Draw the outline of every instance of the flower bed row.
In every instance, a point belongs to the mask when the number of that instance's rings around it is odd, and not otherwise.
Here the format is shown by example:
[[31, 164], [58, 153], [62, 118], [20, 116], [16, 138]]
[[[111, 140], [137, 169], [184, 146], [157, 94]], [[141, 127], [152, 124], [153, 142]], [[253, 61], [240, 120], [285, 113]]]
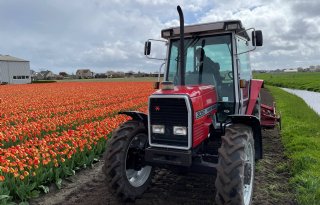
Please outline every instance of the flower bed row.
[[[11, 115], [3, 115], [0, 120], [0, 204], [4, 204], [13, 200], [24, 201], [37, 196], [41, 191], [48, 192], [47, 184], [54, 182], [60, 187], [62, 178], [75, 174], [76, 170], [90, 165], [101, 156], [105, 148], [105, 143], [112, 131], [121, 123], [129, 119], [129, 117], [115, 114], [120, 110], [129, 109], [146, 111], [147, 105], [147, 98], [152, 91], [151, 83], [60, 83], [62, 84], [7, 86], [11, 89], [0, 90], [1, 100], [1, 111], [11, 108], [22, 111], [22, 105], [16, 102], [21, 102], [26, 108], [21, 115], [25, 116], [43, 109], [40, 105], [47, 106], [45, 96], [48, 96], [48, 103], [61, 113], [49, 117], [45, 116], [40, 117], [33, 121], [21, 121], [18, 117], [19, 113], [5, 111]], [[5, 124], [7, 116], [13, 119], [16, 114], [17, 123]], [[34, 89], [39, 94], [40, 90], [48, 90], [41, 96], [35, 96]], [[108, 101], [105, 95], [114, 96], [122, 96], [122, 98], [116, 97], [117, 101], [112, 98]], [[6, 106], [10, 100], [18, 107]], [[57, 98], [55, 103], [52, 96], [63, 96], [63, 98]], [[90, 91], [89, 97], [82, 93]], [[15, 95], [23, 90], [24, 95]], [[29, 96], [23, 100], [18, 97]], [[31, 104], [36, 105], [37, 109], [32, 108]], [[35, 97], [42, 102], [34, 101]], [[68, 113], [71, 104], [73, 108]]]

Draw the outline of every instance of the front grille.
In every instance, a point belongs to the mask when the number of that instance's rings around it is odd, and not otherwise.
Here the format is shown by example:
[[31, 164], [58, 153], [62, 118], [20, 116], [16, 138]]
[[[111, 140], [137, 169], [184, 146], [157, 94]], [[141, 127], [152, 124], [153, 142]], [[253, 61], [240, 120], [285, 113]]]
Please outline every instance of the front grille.
[[[150, 127], [149, 127], [151, 135], [151, 144], [166, 145], [184, 147], [188, 147], [188, 132], [186, 136], [173, 135], [173, 126], [183, 126], [188, 127], [188, 112], [186, 102], [184, 98], [150, 98], [149, 110], [150, 120]], [[156, 134], [152, 133], [152, 125], [165, 125], [165, 134]]]

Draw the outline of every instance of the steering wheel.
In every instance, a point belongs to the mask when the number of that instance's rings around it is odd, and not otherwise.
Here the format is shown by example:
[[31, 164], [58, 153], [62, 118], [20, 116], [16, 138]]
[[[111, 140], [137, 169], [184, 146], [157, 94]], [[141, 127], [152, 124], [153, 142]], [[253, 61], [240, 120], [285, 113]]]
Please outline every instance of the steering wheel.
[[230, 79], [233, 79], [233, 72], [231, 71], [229, 71], [228, 74], [227, 74]]

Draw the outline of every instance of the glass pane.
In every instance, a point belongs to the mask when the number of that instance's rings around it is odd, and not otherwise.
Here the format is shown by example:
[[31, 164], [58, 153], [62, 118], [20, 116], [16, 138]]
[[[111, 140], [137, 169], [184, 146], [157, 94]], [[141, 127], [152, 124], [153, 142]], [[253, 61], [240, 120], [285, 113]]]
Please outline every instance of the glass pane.
[[178, 63], [177, 59], [178, 51], [178, 47], [174, 45], [172, 45], [170, 53], [169, 66], [171, 68], [168, 73], [168, 78], [172, 81], [174, 81], [174, 77], [175, 78], [178, 71]]
[[[188, 85], [210, 84], [215, 86], [218, 93], [219, 101], [226, 102], [234, 102], [233, 69], [232, 58], [231, 37], [230, 33], [225, 35], [208, 36], [202, 37], [186, 38], [185, 41], [185, 71], [185, 84]], [[180, 84], [179, 77], [180, 79], [179, 67], [180, 51], [179, 49], [180, 39], [175, 39], [171, 41], [170, 48], [168, 77], [167, 80], [172, 82], [176, 85]]]
[[[250, 80], [251, 78], [251, 70], [250, 63], [249, 52], [247, 52], [250, 48], [249, 49], [248, 43], [246, 40], [239, 37], [237, 37], [237, 53], [242, 53], [239, 56], [240, 62], [240, 66], [239, 70], [240, 76], [241, 79]], [[244, 53], [242, 52], [246, 52], [247, 53]]]

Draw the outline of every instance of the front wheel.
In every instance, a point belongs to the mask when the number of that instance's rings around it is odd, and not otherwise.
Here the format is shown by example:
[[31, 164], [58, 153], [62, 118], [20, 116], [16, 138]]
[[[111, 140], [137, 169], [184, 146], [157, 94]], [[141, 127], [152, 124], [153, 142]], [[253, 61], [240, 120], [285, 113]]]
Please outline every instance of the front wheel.
[[225, 134], [222, 138], [222, 144], [219, 150], [219, 160], [217, 170], [217, 176], [215, 184], [217, 192], [216, 195], [216, 203], [220, 205], [250, 205], [252, 200], [255, 159], [255, 155], [253, 135], [250, 127], [240, 124], [235, 124], [226, 128]]
[[142, 122], [132, 120], [127, 122], [126, 122], [113, 132], [112, 138], [107, 141], [106, 149], [104, 170], [108, 185], [122, 200], [134, 200], [145, 192], [151, 182], [153, 167], [145, 165], [144, 157], [146, 148], [148, 141], [147, 130]]

